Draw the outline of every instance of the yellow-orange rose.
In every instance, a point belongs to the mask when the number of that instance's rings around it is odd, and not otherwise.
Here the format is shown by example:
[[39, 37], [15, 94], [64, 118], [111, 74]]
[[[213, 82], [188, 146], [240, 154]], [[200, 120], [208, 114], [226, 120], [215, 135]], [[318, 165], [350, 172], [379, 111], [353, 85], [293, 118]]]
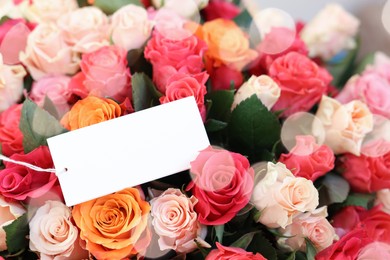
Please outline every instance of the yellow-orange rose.
[[110, 99], [91, 96], [89, 96], [77, 102], [72, 108], [69, 112], [64, 115], [61, 121], [62, 125], [69, 130], [74, 130], [91, 125], [112, 119], [121, 116], [122, 112], [121, 107], [114, 101]]
[[127, 188], [127, 189], [86, 202], [74, 206], [72, 213], [76, 224], [80, 229], [80, 238], [86, 241], [86, 249], [98, 259], [122, 259], [144, 251], [150, 243], [151, 234], [147, 226], [148, 215], [150, 211], [150, 205], [142, 199], [139, 191], [135, 188]]
[[206, 59], [207, 65], [217, 67], [221, 66], [223, 64], [228, 66], [236, 70], [240, 71], [247, 65], [257, 57], [257, 52], [251, 49], [249, 45], [249, 39], [240, 28], [233, 21], [224, 19], [217, 19], [207, 22], [203, 25], [201, 34], [203, 39], [207, 44], [209, 49], [206, 53]]

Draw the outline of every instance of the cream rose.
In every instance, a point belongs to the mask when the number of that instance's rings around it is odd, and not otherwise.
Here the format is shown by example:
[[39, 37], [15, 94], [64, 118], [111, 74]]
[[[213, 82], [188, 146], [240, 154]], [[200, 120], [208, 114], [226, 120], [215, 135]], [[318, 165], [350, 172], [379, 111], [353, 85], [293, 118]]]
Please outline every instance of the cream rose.
[[61, 34], [61, 31], [54, 24], [39, 24], [28, 37], [27, 46], [25, 52], [20, 52], [20, 61], [26, 66], [34, 80], [37, 80], [49, 74], [54, 75], [73, 74], [79, 69], [79, 58], [69, 45], [66, 44]]
[[4, 229], [2, 228], [5, 226], [12, 224], [12, 222], [24, 214], [26, 211], [19, 203], [13, 202], [6, 202], [2, 196], [0, 196], [0, 251], [1, 251], [7, 250], [6, 239], [6, 234]]
[[114, 44], [127, 50], [136, 49], [141, 48], [146, 41], [150, 36], [153, 26], [151, 22], [148, 18], [148, 14], [144, 8], [131, 4], [123, 7], [119, 9], [112, 15], [111, 19], [111, 23], [110, 30], [111, 38]]
[[158, 244], [159, 244], [161, 250], [172, 249], [180, 253], [187, 253], [192, 251], [198, 247], [194, 241], [195, 239], [203, 244], [207, 247], [211, 247], [203, 239], [205, 238], [207, 229], [198, 222], [197, 218], [197, 214], [194, 209], [194, 205], [199, 201], [194, 196], [186, 197], [180, 190], [171, 188], [164, 192], [158, 197], [151, 200], [151, 214], [153, 218], [152, 223], [155, 231], [159, 236]]
[[195, 16], [199, 15], [199, 10], [200, 10], [207, 6], [209, 1], [207, 0], [152, 0], [153, 7], [160, 8], [164, 7], [163, 8], [174, 11], [176, 13], [182, 17], [187, 18], [191, 18]]
[[281, 90], [277, 83], [273, 79], [266, 75], [256, 76], [252, 75], [251, 78], [240, 87], [234, 97], [234, 100], [232, 106], [232, 110], [239, 104], [244, 100], [250, 97], [255, 94], [256, 94], [259, 100], [270, 110], [277, 101], [281, 94]]
[[46, 201], [44, 205], [40, 207], [32, 218], [29, 223], [30, 231], [30, 242], [29, 246], [31, 250], [39, 252], [42, 259], [62, 259], [71, 256], [78, 237], [78, 229], [71, 221], [71, 212], [69, 208], [61, 202], [57, 201]]
[[355, 49], [356, 43], [354, 38], [357, 33], [360, 23], [358, 19], [345, 11], [341, 5], [334, 3], [328, 5], [316, 15], [314, 19], [307, 23], [300, 34], [302, 39], [307, 45], [309, 49], [309, 55], [313, 57], [318, 56], [325, 60], [329, 60], [338, 53], [343, 50]]
[[[353, 154], [359, 156], [363, 140], [366, 134], [373, 130], [373, 116], [365, 103], [355, 100], [343, 105], [336, 100], [326, 96], [323, 96], [316, 114], [316, 116], [322, 123], [326, 132], [326, 137], [325, 144], [331, 148], [335, 154], [339, 154], [348, 152]], [[318, 125], [314, 125], [314, 130], [316, 133]]]
[[61, 31], [65, 41], [68, 45], [72, 46], [74, 51], [84, 53], [94, 51], [105, 45], [109, 45], [108, 28], [109, 24], [108, 17], [97, 7], [90, 6], [77, 9], [60, 17], [57, 23]]
[[318, 252], [326, 248], [332, 244], [334, 240], [338, 239], [334, 229], [327, 219], [327, 207], [321, 207], [311, 212], [303, 213], [294, 216], [292, 224], [288, 225], [285, 229], [279, 229], [279, 232], [285, 237], [281, 237], [277, 240], [279, 245], [292, 251], [297, 250], [306, 251], [306, 245], [305, 238], [308, 238], [313, 244]]
[[312, 211], [318, 206], [318, 192], [311, 181], [301, 177], [296, 177], [287, 169], [285, 165], [280, 162], [276, 164], [268, 162], [266, 170], [262, 168], [262, 172], [257, 172], [257, 173], [265, 176], [255, 185], [252, 196], [252, 202], [261, 213], [258, 222], [259, 222], [271, 228], [285, 227], [292, 223], [292, 219], [294, 215], [301, 212]]
[[3, 64], [3, 58], [0, 52], [0, 112], [4, 111], [9, 107], [17, 102], [21, 98], [23, 90], [23, 79], [26, 74], [25, 69], [20, 65], [11, 65], [13, 66]]

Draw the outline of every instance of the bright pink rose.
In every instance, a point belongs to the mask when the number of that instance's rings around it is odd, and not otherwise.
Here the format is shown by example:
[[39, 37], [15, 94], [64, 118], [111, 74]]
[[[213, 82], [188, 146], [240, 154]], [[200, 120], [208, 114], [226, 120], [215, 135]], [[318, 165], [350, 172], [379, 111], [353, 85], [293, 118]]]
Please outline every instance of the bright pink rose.
[[342, 157], [343, 167], [344, 167], [343, 176], [349, 183], [351, 185], [352, 189], [358, 192], [365, 192], [369, 193], [381, 190], [390, 187], [390, 152], [389, 152], [381, 156], [375, 157], [370, 157], [363, 154], [357, 156], [350, 154], [346, 154]]
[[238, 89], [242, 84], [244, 80], [243, 75], [241, 72], [224, 65], [221, 66], [216, 68], [213, 68], [210, 76], [212, 84], [212, 89], [215, 90], [230, 90], [231, 88], [232, 82], [233, 84], [235, 89]]
[[390, 244], [390, 232], [388, 232], [390, 229], [390, 215], [382, 211], [379, 206], [373, 208], [368, 211], [362, 212], [360, 216], [362, 220], [359, 226], [363, 226], [367, 231], [369, 237], [376, 241], [386, 242], [386, 243]]
[[175, 74], [168, 79], [166, 88], [165, 95], [160, 98], [160, 101], [162, 104], [181, 99], [187, 97], [194, 96], [203, 120], [205, 120], [206, 112], [204, 101], [204, 97], [207, 91], [205, 84], [207, 80], [208, 76], [206, 72], [201, 73], [196, 76], [191, 76], [186, 74], [180, 73]]
[[217, 242], [216, 244], [217, 248], [213, 250], [207, 255], [206, 260], [232, 260], [230, 259], [239, 260], [267, 260], [262, 255], [258, 253], [254, 254], [252, 252], [248, 252], [243, 249], [235, 247], [226, 247]]
[[163, 93], [165, 93], [166, 86], [168, 78], [178, 72], [186, 73], [191, 75], [200, 73], [204, 68], [203, 59], [202, 61], [203, 54], [207, 47], [206, 47], [205, 43], [194, 35], [187, 37], [178, 37], [189, 33], [184, 29], [175, 29], [174, 32], [177, 38], [173, 37], [168, 38], [161, 34], [156, 30], [153, 34], [152, 38], [149, 40], [144, 52], [145, 56], [153, 65], [153, 80], [156, 84], [158, 89]]
[[285, 164], [290, 171], [297, 177], [303, 177], [310, 180], [314, 181], [318, 178], [324, 175], [328, 172], [334, 168], [335, 157], [332, 151], [328, 146], [324, 145], [320, 145], [316, 144], [314, 137], [310, 136], [296, 136], [296, 144], [290, 152], [289, 154], [282, 154], [279, 161]]
[[10, 156], [15, 153], [23, 153], [23, 135], [19, 128], [19, 125], [21, 114], [22, 105], [20, 104], [18, 105], [14, 105], [9, 108], [0, 114], [0, 133], [1, 153], [6, 156]]
[[82, 98], [85, 98], [88, 94], [100, 97], [111, 97], [119, 102], [123, 102], [127, 97], [131, 99], [132, 92], [131, 91], [131, 77], [130, 70], [127, 65], [126, 52], [124, 49], [116, 46], [105, 46], [93, 52], [82, 55], [82, 60], [80, 65], [81, 69], [81, 72], [74, 76], [75, 80], [70, 85], [71, 91]]
[[239, 7], [232, 3], [224, 0], [211, 0], [207, 6], [202, 10], [203, 15], [205, 16], [206, 21], [214, 20], [215, 19], [222, 18], [231, 20], [235, 18], [241, 11]]
[[[58, 185], [58, 179], [54, 173], [40, 172], [35, 171], [24, 166], [19, 165], [7, 162], [4, 162], [5, 166], [5, 169], [0, 171], [0, 194], [7, 198], [8, 198], [20, 201], [24, 201], [29, 198], [37, 198], [43, 196], [51, 189], [56, 188], [55, 185]], [[47, 146], [41, 146], [27, 154], [13, 154], [10, 158], [14, 160], [29, 163], [42, 168], [52, 168], [54, 167], [49, 150]]]
[[251, 167], [247, 158], [239, 154], [220, 149], [215, 149], [210, 146], [200, 152], [197, 158], [191, 162], [191, 167], [190, 171], [193, 176], [193, 180], [186, 189], [191, 190], [194, 196], [198, 199], [198, 203], [195, 205], [195, 209], [198, 214], [199, 222], [206, 225], [219, 225], [224, 224], [231, 220], [249, 201], [253, 190], [254, 171]]
[[66, 113], [70, 108], [68, 102], [71, 96], [71, 93], [69, 89], [69, 83], [71, 78], [67, 76], [53, 76], [51, 77], [46, 77], [39, 80], [33, 83], [32, 89], [30, 95], [31, 99], [36, 102], [39, 106], [43, 106], [46, 96], [52, 101], [55, 106], [60, 117]]
[[305, 56], [296, 52], [291, 52], [274, 60], [269, 69], [269, 76], [273, 78], [278, 83], [281, 88], [281, 95], [278, 101], [273, 108], [274, 111], [285, 110], [282, 116], [288, 116], [297, 112], [310, 110], [314, 105], [320, 101], [323, 94], [326, 93], [328, 84], [332, 81], [332, 76], [324, 69], [320, 67], [311, 60]]

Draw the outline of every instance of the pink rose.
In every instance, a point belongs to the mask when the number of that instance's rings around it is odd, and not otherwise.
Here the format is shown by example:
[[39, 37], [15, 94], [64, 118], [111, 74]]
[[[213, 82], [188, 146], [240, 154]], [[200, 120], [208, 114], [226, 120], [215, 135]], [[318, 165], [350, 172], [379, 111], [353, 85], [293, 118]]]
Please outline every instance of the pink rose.
[[390, 259], [390, 245], [386, 243], [380, 242], [372, 242], [361, 249], [357, 258], [357, 260], [374, 259]]
[[254, 172], [250, 165], [248, 160], [242, 155], [225, 150], [208, 147], [200, 152], [196, 159], [191, 162], [191, 167], [190, 171], [193, 176], [193, 180], [186, 189], [191, 190], [193, 195], [198, 199], [198, 203], [194, 206], [198, 215], [199, 222], [206, 225], [219, 225], [224, 224], [231, 220], [248, 202], [252, 193], [253, 185]]
[[296, 177], [303, 177], [310, 180], [314, 182], [318, 178], [324, 175], [328, 172], [334, 168], [335, 157], [332, 151], [328, 146], [324, 145], [320, 145], [316, 144], [314, 136], [296, 136], [296, 144], [291, 151], [287, 154], [282, 154], [279, 161], [287, 166]]
[[22, 153], [24, 148], [23, 147], [23, 135], [19, 128], [19, 125], [21, 114], [22, 105], [21, 104], [17, 105], [13, 105], [5, 111], [0, 114], [0, 133], [1, 153], [6, 156], [10, 156], [15, 153]]
[[235, 18], [241, 11], [239, 7], [232, 3], [224, 0], [210, 0], [209, 4], [204, 8], [202, 12], [205, 17], [206, 21], [208, 21], [220, 18], [229, 19], [231, 20]]
[[269, 68], [269, 76], [275, 80], [279, 85], [281, 89], [281, 95], [278, 101], [273, 108], [274, 111], [277, 111], [286, 109], [283, 115], [288, 116], [301, 111], [308, 111], [318, 102], [319, 102], [323, 94], [326, 93], [328, 84], [332, 81], [332, 77], [326, 70], [322, 68], [305, 56], [296, 52], [290, 52], [285, 55], [278, 58], [273, 61]]
[[204, 97], [207, 91], [205, 84], [207, 80], [208, 76], [206, 72], [204, 72], [194, 77], [182, 73], [178, 73], [170, 77], [168, 80], [165, 93], [165, 96], [160, 97], [161, 104], [167, 103], [173, 101], [178, 100], [185, 97], [194, 96], [203, 120], [205, 120], [206, 114], [206, 110], [204, 102]]
[[152, 38], [149, 40], [144, 52], [145, 56], [153, 65], [153, 80], [156, 84], [158, 89], [163, 93], [165, 92], [167, 81], [169, 77], [179, 72], [193, 75], [196, 74], [201, 73], [204, 68], [203, 59], [202, 61], [203, 54], [207, 47], [206, 47], [205, 43], [194, 35], [182, 38], [178, 35], [187, 35], [188, 31], [184, 29], [172, 29], [170, 32], [174, 33], [179, 39], [171, 38], [172, 37], [167, 38], [165, 34], [161, 34], [158, 30], [154, 32]]
[[321, 207], [312, 212], [302, 213], [294, 216], [292, 224], [288, 225], [285, 229], [279, 229], [279, 231], [283, 236], [278, 239], [278, 244], [289, 249], [293, 251], [295, 250], [306, 251], [306, 243], [305, 238], [308, 238], [313, 244], [317, 251], [321, 251], [331, 245], [332, 245], [333, 241], [338, 239], [334, 229], [327, 219], [327, 207]]
[[[4, 162], [6, 168], [0, 171], [0, 194], [7, 198], [8, 198], [20, 201], [24, 201], [29, 198], [37, 198], [43, 196], [50, 190], [58, 186], [58, 179], [54, 173], [38, 172], [24, 166], [19, 165], [7, 162]], [[47, 146], [41, 146], [27, 154], [13, 154], [10, 158], [17, 161], [26, 162], [42, 168], [53, 168], [54, 166]]]
[[111, 97], [117, 101], [122, 102], [127, 98], [131, 99], [132, 94], [131, 89], [131, 77], [130, 70], [127, 65], [126, 52], [124, 49], [116, 46], [105, 46], [91, 53], [83, 54], [80, 66], [82, 71], [73, 77], [70, 88], [73, 93], [83, 98], [89, 95], [93, 95], [99, 97]]
[[201, 226], [197, 219], [197, 214], [194, 207], [198, 201], [194, 196], [186, 197], [180, 190], [171, 188], [162, 193], [159, 197], [155, 198], [150, 201], [151, 207], [151, 214], [153, 218], [152, 223], [155, 231], [159, 237], [158, 243], [161, 251], [162, 250], [172, 249], [180, 253], [188, 253], [196, 249], [197, 245], [194, 240], [201, 242], [205, 238], [207, 230]]
[[381, 206], [381, 210], [389, 214], [390, 214], [390, 188], [385, 188], [387, 189], [384, 189], [377, 191], [376, 196], [376, 204], [380, 204]]
[[79, 59], [77, 55], [70, 46], [66, 44], [60, 30], [53, 24], [39, 24], [34, 31], [29, 34], [26, 50], [20, 53], [20, 60], [27, 68], [34, 80], [37, 80], [47, 75], [54, 75], [75, 74], [79, 67]]
[[230, 90], [233, 83], [234, 88], [237, 89], [241, 86], [244, 80], [244, 78], [242, 72], [231, 68], [225, 65], [221, 65], [220, 67], [212, 68], [210, 76], [211, 80], [211, 85], [213, 90]]
[[217, 248], [213, 250], [207, 255], [206, 260], [228, 260], [232, 259], [237, 260], [267, 260], [262, 255], [258, 253], [254, 254], [252, 252], [248, 252], [243, 249], [234, 247], [226, 247], [217, 242], [216, 244]]
[[55, 106], [60, 117], [69, 111], [70, 107], [67, 101], [71, 98], [71, 93], [68, 86], [71, 78], [67, 76], [53, 76], [51, 77], [46, 77], [34, 82], [32, 88], [30, 95], [31, 99], [36, 102], [39, 106], [43, 106], [46, 96], [52, 101]]

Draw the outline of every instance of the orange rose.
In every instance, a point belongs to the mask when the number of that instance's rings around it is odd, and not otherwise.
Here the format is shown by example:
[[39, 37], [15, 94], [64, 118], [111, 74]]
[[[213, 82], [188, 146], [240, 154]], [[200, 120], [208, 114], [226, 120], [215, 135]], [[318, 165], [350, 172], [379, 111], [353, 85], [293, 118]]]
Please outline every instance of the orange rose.
[[135, 188], [128, 188], [121, 191], [96, 199], [76, 205], [72, 210], [72, 214], [76, 224], [80, 229], [80, 238], [86, 241], [86, 249], [98, 259], [122, 259], [136, 254], [145, 250], [150, 242], [151, 234], [147, 226], [148, 215], [150, 211], [150, 205], [142, 199], [139, 191]]
[[112, 119], [121, 116], [122, 112], [121, 107], [114, 101], [110, 99], [104, 98], [100, 98], [92, 96], [89, 96], [84, 99], [78, 101], [72, 108], [69, 112], [64, 115], [61, 121], [62, 125], [69, 130], [74, 130], [91, 125]]
[[204, 24], [202, 28], [202, 34], [198, 33], [208, 45], [208, 50], [206, 53], [206, 62], [208, 66], [218, 67], [224, 64], [236, 70], [240, 71], [247, 65], [257, 57], [257, 52], [251, 49], [250, 49], [248, 37], [244, 33], [233, 21], [222, 19], [215, 19]]

